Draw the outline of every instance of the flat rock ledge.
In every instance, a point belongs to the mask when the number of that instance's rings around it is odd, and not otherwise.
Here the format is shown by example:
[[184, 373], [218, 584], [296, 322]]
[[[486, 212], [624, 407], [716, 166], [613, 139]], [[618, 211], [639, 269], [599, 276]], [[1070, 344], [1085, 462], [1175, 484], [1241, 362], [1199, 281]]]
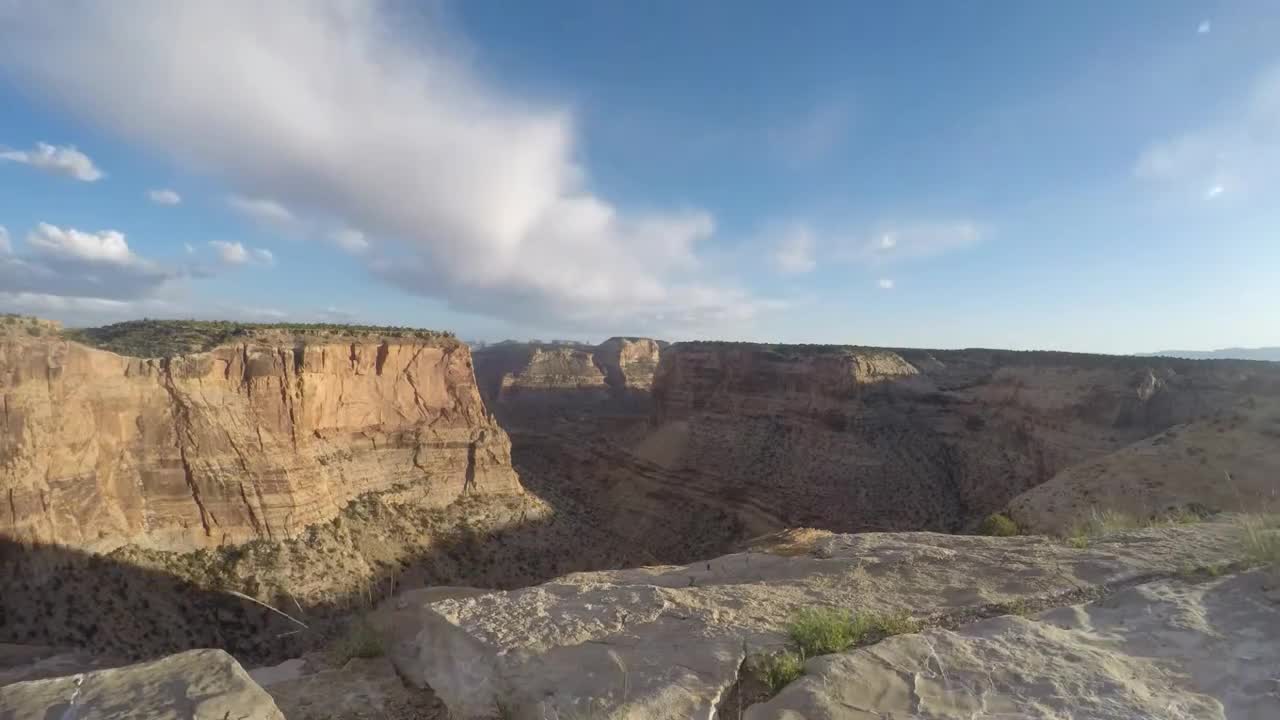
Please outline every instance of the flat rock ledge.
[[1102, 601], [1054, 609], [1029, 618], [1008, 615], [978, 622], [955, 632], [939, 629], [889, 638], [873, 646], [809, 660], [804, 675], [771, 700], [746, 709], [743, 720], [869, 720], [885, 718], [927, 718], [933, 720], [969, 720], [973, 718], [1051, 718], [1209, 720], [1280, 718], [1280, 605], [1266, 597], [1276, 579], [1270, 572], [1254, 571], [1197, 584], [1175, 580], [1159, 581], [1119, 591]]
[[[983, 619], [1041, 608], [1069, 606], [1128, 593], [1156, 592], [1145, 585], [1171, 577], [1204, 577], [1236, 566], [1240, 553], [1237, 526], [1229, 520], [1118, 533], [1078, 550], [1046, 537], [994, 538], [923, 533], [877, 533], [841, 535], [812, 531], [772, 547], [770, 552], [746, 551], [691, 565], [573, 574], [539, 586], [509, 592], [419, 591], [391, 599], [372, 619], [386, 637], [390, 659], [406, 682], [433, 689], [456, 720], [502, 717], [517, 720], [608, 718], [615, 720], [676, 720], [738, 717], [738, 710], [718, 709], [737, 682], [745, 658], [785, 646], [785, 623], [800, 609], [826, 607], [883, 612], [904, 611], [929, 625], [952, 628], [987, 627], [990, 634], [1021, 628], [1025, 654], [1040, 657], [1038, 633], [1052, 635], [1068, 631], [1018, 618]], [[829, 663], [847, 662], [848, 654], [810, 660], [809, 679], [795, 683], [769, 703], [746, 709], [750, 718], [877, 718], [874, 704], [893, 697], [862, 696], [859, 714], [819, 713], [801, 697], [792, 705], [777, 705], [813, 686]], [[1264, 613], [1240, 626], [1240, 633], [1257, 632], [1259, 644], [1280, 632], [1280, 619]], [[936, 641], [942, 629], [880, 642], [878, 648]], [[1000, 672], [1009, 677], [1036, 672], [1023, 657], [1009, 657]], [[884, 717], [953, 717], [895, 708], [887, 704]], [[1045, 644], [1038, 663], [1067, 662], [1053, 644]], [[1062, 717], [1028, 706], [1004, 717]], [[1112, 665], [1090, 670], [1100, 677], [1128, 670]], [[1271, 635], [1253, 625], [1269, 619]], [[1026, 696], [1009, 691], [1014, 706]], [[1171, 636], [1172, 643], [1201, 636]], [[1193, 713], [1160, 717], [1202, 717]]]
[[0, 720], [118, 720], [144, 718], [152, 720], [284, 720], [284, 716], [271, 698], [230, 655], [220, 650], [202, 649], [180, 653], [144, 663], [53, 678], [14, 683], [0, 687]]

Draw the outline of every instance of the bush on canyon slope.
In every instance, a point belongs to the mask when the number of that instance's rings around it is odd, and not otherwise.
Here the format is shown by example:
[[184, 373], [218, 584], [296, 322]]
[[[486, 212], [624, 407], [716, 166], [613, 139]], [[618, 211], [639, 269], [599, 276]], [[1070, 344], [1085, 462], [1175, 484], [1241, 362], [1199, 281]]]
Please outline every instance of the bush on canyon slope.
[[1011, 537], [1020, 534], [1020, 531], [1015, 521], [1014, 521], [1006, 515], [999, 513], [993, 513], [985, 518], [978, 527], [978, 534], [986, 536], [1001, 537]]

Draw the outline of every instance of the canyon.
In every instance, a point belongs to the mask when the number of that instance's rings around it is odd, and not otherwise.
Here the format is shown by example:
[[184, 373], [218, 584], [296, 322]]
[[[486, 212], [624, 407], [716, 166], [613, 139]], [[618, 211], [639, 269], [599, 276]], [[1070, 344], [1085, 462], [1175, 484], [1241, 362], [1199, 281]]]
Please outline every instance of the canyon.
[[[260, 683], [284, 706], [358, 676], [407, 708], [436, 707], [433, 692], [461, 717], [477, 716], [498, 690], [530, 714], [558, 687], [557, 706], [614, 682], [606, 677], [576, 685], [540, 655], [572, 667], [601, 662], [578, 645], [589, 636], [605, 650], [682, 634], [697, 616], [695, 677], [673, 680], [653, 665], [654, 653], [622, 654], [635, 696], [609, 706], [645, 716], [674, 698], [672, 687], [700, 688], [668, 714], [719, 712], [738, 686], [744, 638], [764, 650], [777, 646], [786, 616], [807, 603], [877, 605], [881, 590], [920, 600], [915, 615], [975, 618], [1013, 602], [1089, 602], [1089, 593], [1179, 576], [1186, 566], [1240, 569], [1227, 520], [1072, 555], [1052, 543], [1102, 511], [1123, 514], [1138, 526], [1170, 516], [1216, 519], [1224, 513], [1279, 509], [1280, 365], [1266, 362], [985, 350], [935, 350], [612, 338], [600, 344], [504, 342], [472, 349], [445, 333], [388, 328], [203, 325], [185, 346], [102, 339], [177, 334], [177, 326], [153, 323], [88, 333], [25, 318], [0, 325], [0, 568], [9, 579], [0, 606], [0, 643], [95, 649], [97, 667], [201, 648], [222, 648], [251, 666], [310, 656], [317, 676]], [[351, 671], [314, 658], [366, 614], [386, 640], [389, 659]], [[478, 677], [457, 678], [422, 653], [434, 646], [484, 672], [485, 697], [464, 692]], [[965, 539], [996, 512], [1040, 539]], [[1012, 594], [999, 578], [1001, 562], [1034, 566], [1044, 578]], [[877, 564], [904, 573], [901, 585], [848, 595]], [[925, 575], [940, 558], [988, 557], [950, 579]], [[783, 551], [759, 540], [797, 532], [826, 540]], [[818, 581], [837, 559], [851, 579], [836, 589]], [[595, 618], [596, 607], [614, 607], [629, 619]], [[733, 608], [757, 602], [763, 613], [735, 618]], [[823, 703], [797, 691], [777, 703]], [[948, 638], [962, 653], [978, 635]], [[537, 633], [509, 635], [525, 623], [541, 624]], [[221, 657], [202, 659], [230, 678]], [[813, 673], [855, 672], [825, 665]], [[778, 593], [757, 598], [758, 583]]]

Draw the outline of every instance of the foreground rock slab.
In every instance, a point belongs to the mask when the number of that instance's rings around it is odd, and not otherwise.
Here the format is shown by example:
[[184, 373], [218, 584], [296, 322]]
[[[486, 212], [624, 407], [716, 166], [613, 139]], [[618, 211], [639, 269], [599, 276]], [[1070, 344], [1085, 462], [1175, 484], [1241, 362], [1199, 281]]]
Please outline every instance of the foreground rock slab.
[[60, 719], [89, 720], [118, 720], [140, 718], [151, 720], [285, 720], [270, 695], [252, 681], [244, 669], [228, 654], [220, 650], [193, 650], [146, 663], [55, 678], [22, 682], [0, 687], [0, 720]]
[[1051, 610], [1029, 619], [1009, 615], [975, 623], [955, 632], [939, 629], [895, 637], [852, 652], [814, 658], [807, 663], [804, 677], [785, 688], [776, 698], [748, 709], [743, 720], [867, 720], [885, 718], [956, 720], [975, 718], [1088, 718], [1100, 720], [1143, 718], [1193, 719], [1280, 718], [1280, 605], [1267, 596], [1274, 577], [1261, 570], [1196, 585], [1172, 579], [1126, 589], [1102, 601]]
[[273, 668], [265, 668], [250, 673], [271, 696], [289, 720], [430, 720], [447, 717], [431, 691], [405, 686], [387, 657], [351, 659], [340, 667], [322, 667], [314, 670], [307, 660], [293, 659]]
[[1119, 587], [1126, 587], [1201, 567], [1217, 567], [1235, 560], [1238, 553], [1237, 530], [1229, 521], [1126, 532], [1077, 550], [1044, 537], [991, 538], [921, 533], [838, 535], [816, 531], [773, 545], [774, 552], [744, 552], [686, 566], [575, 574], [529, 589], [444, 598], [415, 596], [392, 600], [374, 619], [387, 636], [390, 657], [406, 681], [433, 689], [457, 719], [508, 716], [519, 720], [578, 716], [655, 720], [713, 718], [748, 655], [782, 647], [786, 622], [799, 609], [824, 606], [885, 612], [903, 610], [922, 620], [954, 626], [1000, 613], [1018, 604], [1065, 606]]

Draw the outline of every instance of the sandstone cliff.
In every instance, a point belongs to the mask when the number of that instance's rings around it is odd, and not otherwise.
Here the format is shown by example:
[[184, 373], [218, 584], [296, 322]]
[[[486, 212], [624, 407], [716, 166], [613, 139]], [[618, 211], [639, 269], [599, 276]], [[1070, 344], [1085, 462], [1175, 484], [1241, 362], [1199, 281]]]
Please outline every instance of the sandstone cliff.
[[256, 539], [292, 538], [310, 525], [332, 519], [352, 498], [367, 492], [395, 492], [425, 507], [443, 507], [465, 495], [505, 495], [523, 492], [510, 463], [508, 437], [487, 412], [475, 385], [469, 349], [451, 338], [301, 337], [280, 333], [255, 333], [207, 352], [163, 358], [126, 357], [47, 334], [9, 332], [0, 337], [0, 499], [0, 536], [102, 551], [129, 543], [145, 548], [185, 550]]

